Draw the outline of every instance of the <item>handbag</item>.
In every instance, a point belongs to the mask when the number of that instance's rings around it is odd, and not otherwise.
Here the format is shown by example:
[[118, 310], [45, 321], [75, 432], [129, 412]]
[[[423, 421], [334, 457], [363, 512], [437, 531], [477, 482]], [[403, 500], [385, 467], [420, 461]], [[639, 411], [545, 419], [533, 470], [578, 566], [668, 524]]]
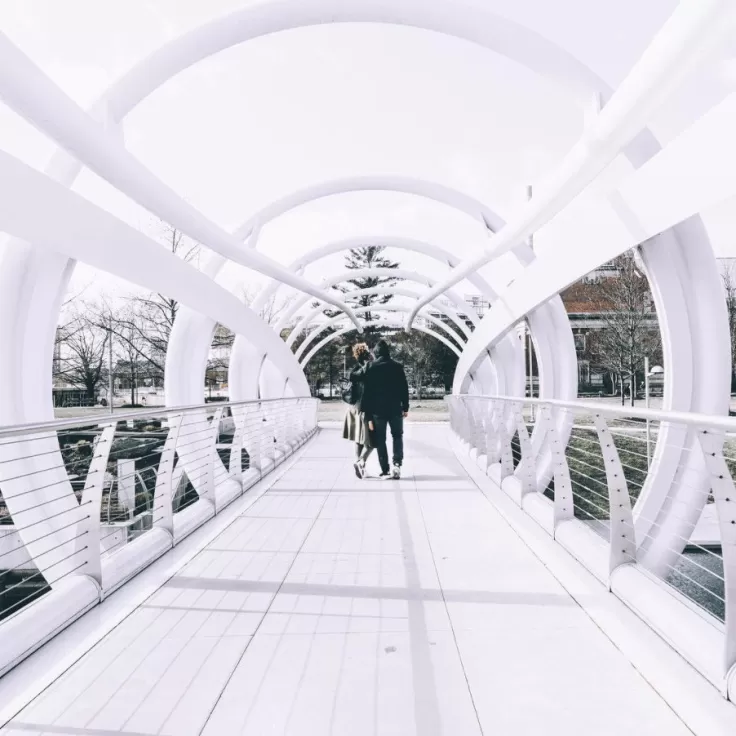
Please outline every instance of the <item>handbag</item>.
[[342, 378], [344, 379], [340, 379], [341, 385], [341, 395], [343, 402], [348, 404], [352, 404], [352, 384], [349, 379]]

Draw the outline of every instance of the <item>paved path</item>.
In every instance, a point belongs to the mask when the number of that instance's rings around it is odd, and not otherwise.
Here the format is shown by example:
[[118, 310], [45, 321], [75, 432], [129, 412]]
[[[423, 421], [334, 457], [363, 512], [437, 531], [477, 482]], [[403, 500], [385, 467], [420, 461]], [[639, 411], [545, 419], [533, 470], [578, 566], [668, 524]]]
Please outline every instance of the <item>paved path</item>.
[[450, 449], [447, 427], [412, 425], [408, 430], [408, 460], [401, 482], [355, 479], [348, 447], [335, 430], [323, 430], [273, 487], [166, 584], [20, 714], [2, 735], [71, 734], [94, 736], [155, 734], [225, 736], [230, 734], [316, 736], [525, 734], [679, 736], [690, 732], [526, 546], [464, 472]]

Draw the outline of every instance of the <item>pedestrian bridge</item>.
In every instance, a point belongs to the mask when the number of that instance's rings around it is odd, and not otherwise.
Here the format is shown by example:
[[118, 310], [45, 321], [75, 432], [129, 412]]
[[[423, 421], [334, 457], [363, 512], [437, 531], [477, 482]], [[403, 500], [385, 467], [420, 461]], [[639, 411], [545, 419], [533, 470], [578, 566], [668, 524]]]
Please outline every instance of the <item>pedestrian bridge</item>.
[[[12, 123], [0, 137], [0, 303], [0, 724], [6, 734], [411, 734], [536, 733], [733, 734], [736, 730], [736, 421], [729, 417], [733, 334], [714, 245], [718, 233], [732, 244], [736, 175], [733, 0], [620, 0], [594, 19], [589, 0], [500, 0], [235, 0], [229, 13], [162, 38], [162, 46], [136, 62], [85, 111], [7, 34], [0, 32], [0, 100]], [[463, 129], [445, 159], [434, 149], [414, 151], [419, 173], [398, 155], [400, 145], [432, 140], [404, 130], [395, 159], [378, 156], [353, 170], [342, 148], [331, 179], [288, 181], [292, 162], [278, 150], [283, 191], [271, 192], [249, 165], [238, 170], [265, 199], [227, 214], [231, 229], [209, 217], [199, 193], [166, 181], [137, 156], [136, 135], [126, 142], [126, 119], [147, 99], [199, 62], [262, 37], [294, 37], [317, 26], [366, 28], [448, 43], [539, 82], [573, 120], [554, 141], [573, 147], [552, 154], [541, 181], [521, 181], [516, 171], [486, 181], [487, 157], [464, 178]], [[321, 428], [305, 371], [322, 348], [380, 314], [373, 327], [422, 331], [457, 355], [446, 424], [409, 426], [406, 474], [399, 482], [358, 481], [351, 473], [351, 450], [330, 426]], [[151, 345], [165, 371], [165, 408], [55, 419], [51, 396], [57, 327], [78, 262], [169, 301], [171, 319]], [[577, 340], [559, 293], [626, 254], [651, 295], [645, 318], [658, 323], [665, 380], [662, 408], [641, 410], [580, 401]], [[315, 202], [344, 201], [375, 191], [444, 212], [430, 239], [382, 231], [305, 245], [298, 230], [290, 264], [274, 259], [262, 233], [281, 218]], [[92, 184], [158, 218], [203, 248], [199, 269], [79, 191]], [[410, 254], [421, 266], [326, 272], [327, 258], [371, 245]], [[235, 335], [228, 371], [228, 402], [202, 404], [206, 367], [219, 325]], [[504, 120], [531, 138], [507, 152], [505, 138], [492, 150], [519, 163], [536, 156], [552, 134], [544, 109]], [[609, 356], [609, 368], [633, 388], [643, 369], [640, 345], [624, 330], [628, 350]], [[233, 265], [259, 274], [261, 291], [249, 305], [223, 285]], [[10, 138], [27, 124], [55, 151], [43, 167]], [[342, 129], [334, 143], [368, 151], [386, 144]], [[518, 333], [529, 336], [539, 395], [527, 397], [525, 344]], [[292, 300], [273, 325], [264, 318], [276, 294]], [[441, 110], [448, 106], [431, 77], [425, 92]], [[532, 188], [520, 207], [509, 192], [522, 184]], [[197, 172], [199, 183], [220, 192], [217, 178]], [[345, 291], [357, 278], [381, 285]], [[470, 86], [491, 100], [485, 78]], [[95, 48], [119, 50], [102, 35]], [[483, 317], [468, 306], [487, 302]]]
[[[188, 411], [167, 414], [168, 438], [177, 432], [183, 465], [188, 444], [218, 470], [194, 492], [181, 494], [182, 482], [159, 470], [154, 502], [106, 521], [101, 496], [87, 480], [71, 520], [76, 533], [57, 558], [58, 566], [71, 565], [65, 576], [0, 623], [4, 677], [0, 680], [1, 734], [418, 734], [545, 733], [730, 734], [736, 726], [736, 709], [721, 696], [729, 687], [723, 667], [725, 632], [720, 617], [696, 606], [692, 592], [641, 566], [611, 514], [597, 515], [603, 529], [591, 529], [584, 483], [568, 495], [558, 472], [551, 500], [542, 494], [516, 495], [517, 472], [500, 481], [502, 466], [471, 445], [470, 410], [486, 403], [488, 419], [507, 402], [475, 399], [451, 400], [454, 431], [447, 423], [407, 424], [407, 459], [401, 481], [354, 477], [352, 448], [334, 424], [314, 429], [314, 400], [287, 400], [226, 408]], [[127, 420], [116, 422], [118, 437], [98, 435], [89, 467], [93, 475], [101, 457], [122, 459]], [[133, 421], [163, 445], [159, 463], [167, 467], [167, 444], [149, 411]], [[531, 444], [498, 434], [518, 472]], [[57, 435], [79, 437], [81, 420], [65, 421]], [[611, 511], [630, 517], [630, 504], [611, 493]], [[88, 505], [102, 514], [103, 524], [84, 527]], [[555, 508], [570, 500], [576, 513], [555, 519]], [[102, 544], [88, 545], [96, 527]], [[236, 477], [247, 491], [232, 492]], [[120, 487], [110, 493], [123, 506]]]

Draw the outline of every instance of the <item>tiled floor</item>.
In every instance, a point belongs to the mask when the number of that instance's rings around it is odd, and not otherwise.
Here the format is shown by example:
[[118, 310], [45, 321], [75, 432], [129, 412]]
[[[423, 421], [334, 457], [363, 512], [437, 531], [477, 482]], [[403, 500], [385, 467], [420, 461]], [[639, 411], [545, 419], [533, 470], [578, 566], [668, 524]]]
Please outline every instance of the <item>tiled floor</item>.
[[407, 458], [402, 481], [356, 480], [349, 446], [333, 431], [325, 429], [278, 482], [190, 563], [4, 729], [2, 735], [63, 734], [89, 736], [152, 734], [223, 736], [281, 734], [318, 736], [524, 734], [675, 736], [690, 733], [516, 535], [463, 471], [450, 449], [445, 426], [415, 425], [408, 427]]

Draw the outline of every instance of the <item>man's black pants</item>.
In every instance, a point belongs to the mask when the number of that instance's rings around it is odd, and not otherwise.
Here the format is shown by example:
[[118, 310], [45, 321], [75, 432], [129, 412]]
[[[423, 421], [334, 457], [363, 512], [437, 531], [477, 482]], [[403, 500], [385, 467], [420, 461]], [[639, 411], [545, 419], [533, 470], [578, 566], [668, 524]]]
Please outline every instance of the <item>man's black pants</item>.
[[381, 472], [386, 473], [390, 471], [387, 446], [387, 427], [390, 427], [392, 438], [393, 462], [396, 465], [401, 466], [403, 462], [403, 415], [401, 413], [388, 417], [374, 417], [374, 443], [378, 456]]

